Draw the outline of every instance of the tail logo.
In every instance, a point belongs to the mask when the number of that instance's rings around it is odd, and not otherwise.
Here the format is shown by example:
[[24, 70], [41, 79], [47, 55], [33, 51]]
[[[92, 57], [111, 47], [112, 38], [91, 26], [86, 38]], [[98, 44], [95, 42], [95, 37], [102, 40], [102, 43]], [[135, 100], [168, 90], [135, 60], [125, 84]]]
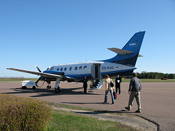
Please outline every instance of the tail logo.
[[134, 46], [138, 44], [135, 43], [130, 43], [129, 46]]

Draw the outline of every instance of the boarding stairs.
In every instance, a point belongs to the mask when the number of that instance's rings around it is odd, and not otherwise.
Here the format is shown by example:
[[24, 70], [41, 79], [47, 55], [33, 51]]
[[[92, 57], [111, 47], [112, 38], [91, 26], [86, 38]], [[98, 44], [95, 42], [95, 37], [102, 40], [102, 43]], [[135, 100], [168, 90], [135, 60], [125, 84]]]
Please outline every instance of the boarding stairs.
[[96, 80], [94, 84], [93, 89], [101, 89], [103, 85], [103, 81], [102, 80], [98, 81], [100, 80]]

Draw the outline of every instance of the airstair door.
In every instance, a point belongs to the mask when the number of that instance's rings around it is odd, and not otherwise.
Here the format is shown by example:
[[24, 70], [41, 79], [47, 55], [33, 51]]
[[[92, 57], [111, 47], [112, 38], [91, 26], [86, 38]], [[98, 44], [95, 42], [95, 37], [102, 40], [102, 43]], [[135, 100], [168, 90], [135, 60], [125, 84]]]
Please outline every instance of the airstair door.
[[94, 63], [96, 64], [92, 64], [91, 72], [92, 76], [93, 79], [96, 80], [100, 80], [101, 78], [101, 69], [100, 71], [101, 67], [100, 69], [101, 65], [102, 64]]

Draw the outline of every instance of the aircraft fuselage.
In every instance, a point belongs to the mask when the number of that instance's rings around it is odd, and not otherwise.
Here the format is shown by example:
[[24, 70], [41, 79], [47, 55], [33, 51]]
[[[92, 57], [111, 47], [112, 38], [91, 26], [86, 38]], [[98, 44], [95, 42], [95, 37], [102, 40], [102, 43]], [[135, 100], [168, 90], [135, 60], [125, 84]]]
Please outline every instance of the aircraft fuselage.
[[49, 73], [56, 74], [60, 75], [61, 73], [65, 75], [67, 77], [69, 77], [80, 80], [85, 78], [99, 79], [105, 75], [107, 75], [107, 74], [112, 76], [120, 73], [131, 72], [135, 69], [137, 68], [129, 66], [114, 63], [106, 62], [95, 61], [95, 62], [84, 63], [72, 64], [67, 64], [63, 65], [53, 66], [47, 69], [44, 73]]

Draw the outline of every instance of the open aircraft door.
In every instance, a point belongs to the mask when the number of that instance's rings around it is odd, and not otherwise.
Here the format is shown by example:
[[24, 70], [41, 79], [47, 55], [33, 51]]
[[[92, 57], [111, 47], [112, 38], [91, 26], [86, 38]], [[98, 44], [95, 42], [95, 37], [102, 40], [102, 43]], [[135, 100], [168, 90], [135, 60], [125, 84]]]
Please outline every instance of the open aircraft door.
[[98, 89], [102, 88], [103, 84], [103, 83], [101, 79], [101, 64], [99, 63], [93, 63], [91, 67], [91, 72], [93, 80], [93, 87], [94, 89]]
[[95, 64], [92, 64], [91, 70], [92, 78], [95, 80], [100, 80], [101, 78], [101, 64], [97, 63], [93, 63]]

